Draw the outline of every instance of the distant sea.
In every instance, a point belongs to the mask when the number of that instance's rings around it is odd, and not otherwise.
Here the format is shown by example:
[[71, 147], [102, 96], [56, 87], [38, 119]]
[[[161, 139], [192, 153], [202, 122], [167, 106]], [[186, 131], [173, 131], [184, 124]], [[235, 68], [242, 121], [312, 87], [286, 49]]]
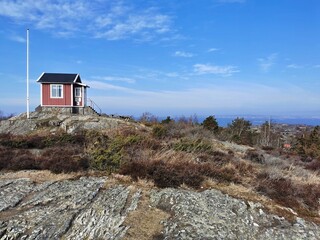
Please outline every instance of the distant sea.
[[[298, 125], [316, 126], [319, 125], [320, 127], [320, 117], [312, 117], [308, 118], [298, 117], [282, 117], [254, 116], [222, 116], [216, 115], [215, 118], [217, 119], [219, 126], [224, 127], [228, 126], [228, 124], [232, 123], [232, 121], [238, 117], [250, 121], [252, 125], [257, 126], [262, 124], [270, 120], [272, 124], [273, 123], [279, 124]], [[207, 116], [196, 116], [199, 123], [202, 123]], [[178, 120], [181, 116], [176, 116], [171, 118]], [[161, 121], [163, 120], [167, 117], [157, 117]], [[182, 116], [183, 117], [189, 118], [188, 117], [188, 116]]]
[[[320, 118], [295, 118], [277, 117], [273, 118], [265, 117], [252, 117], [248, 116], [248, 117], [243, 116], [242, 118], [249, 121], [254, 125], [260, 125], [264, 123], [270, 119], [272, 123], [283, 124], [306, 125], [311, 126], [315, 126], [320, 125]], [[218, 122], [219, 126], [225, 127], [233, 121], [236, 117], [221, 117], [217, 116], [216, 118]], [[205, 118], [206, 117], [203, 118], [199, 117], [199, 122], [202, 122]]]

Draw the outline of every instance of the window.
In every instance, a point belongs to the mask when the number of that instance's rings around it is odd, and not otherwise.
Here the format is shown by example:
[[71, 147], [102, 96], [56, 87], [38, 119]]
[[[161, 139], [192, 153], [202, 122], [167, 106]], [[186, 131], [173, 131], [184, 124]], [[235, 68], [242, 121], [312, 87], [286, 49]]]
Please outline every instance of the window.
[[50, 85], [51, 89], [50, 87], [50, 97], [53, 98], [63, 98], [63, 85], [61, 85], [54, 84]]
[[80, 87], [76, 87], [75, 90], [75, 97], [81, 97], [81, 88]]

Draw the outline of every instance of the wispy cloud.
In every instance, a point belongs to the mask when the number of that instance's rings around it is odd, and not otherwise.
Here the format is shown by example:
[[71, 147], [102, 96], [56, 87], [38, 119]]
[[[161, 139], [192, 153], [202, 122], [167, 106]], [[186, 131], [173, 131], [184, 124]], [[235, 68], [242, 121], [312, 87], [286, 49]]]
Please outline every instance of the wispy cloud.
[[109, 76], [95, 76], [91, 78], [94, 78], [92, 79], [99, 80], [115, 82], [119, 82], [134, 83], [136, 82], [136, 80], [132, 78], [125, 77]]
[[193, 64], [194, 72], [197, 74], [213, 74], [225, 76], [230, 76], [235, 73], [238, 72], [239, 72], [238, 67], [234, 66], [220, 66], [208, 64], [195, 64], [194, 66]]
[[102, 106], [106, 101], [109, 104], [108, 111], [120, 111], [123, 109], [128, 109], [135, 112], [154, 111], [158, 112], [164, 110], [163, 106], [166, 106], [164, 114], [177, 114], [177, 111], [191, 111], [191, 113], [196, 110], [201, 114], [201, 110], [209, 112], [213, 110], [222, 113], [234, 113], [236, 112], [262, 114], [271, 113], [282, 113], [284, 108], [295, 113], [306, 110], [306, 106], [311, 109], [318, 104], [320, 98], [318, 94], [309, 92], [293, 86], [285, 86], [286, 92], [281, 88], [249, 83], [231, 82], [227, 84], [219, 85], [207, 85], [206, 87], [192, 88], [187, 88], [174, 91], [162, 90], [164, 91], [142, 90], [122, 87], [102, 82], [95, 81], [88, 84], [98, 89], [102, 92], [112, 90], [118, 93], [114, 95], [107, 94], [95, 96], [95, 101]]
[[245, 0], [216, 0], [220, 3], [244, 3], [247, 1]]
[[173, 55], [176, 57], [181, 57], [190, 58], [194, 56], [194, 54], [188, 52], [180, 51], [176, 51]]
[[275, 63], [276, 59], [277, 59], [278, 55], [277, 53], [273, 53], [268, 56], [264, 58], [259, 58], [258, 60], [260, 68], [263, 72], [268, 72]]
[[304, 67], [302, 65], [294, 64], [290, 64], [285, 67], [293, 69], [300, 69]]
[[316, 65], [312, 66], [315, 68], [320, 68], [320, 64]]
[[90, 1], [82, 0], [75, 1], [73, 0], [57, 1], [39, 0], [35, 1], [31, 0], [2, 0], [0, 3], [0, 15], [12, 19], [18, 24], [22, 24], [39, 29], [54, 32], [54, 34], [63, 37], [75, 36], [76, 33], [82, 33], [99, 38], [104, 38], [108, 40], [114, 40], [125, 39], [130, 37], [135, 39], [144, 40], [150, 40], [160, 35], [163, 35], [171, 31], [172, 20], [170, 16], [161, 13], [156, 9], [151, 7], [143, 10], [138, 9], [133, 3], [124, 5], [121, 1], [108, 1], [94, 0]]
[[221, 50], [217, 48], [211, 48], [207, 50], [209, 51], [207, 52], [215, 52]]
[[13, 35], [9, 36], [9, 39], [13, 41], [21, 43], [25, 43], [26, 41], [27, 40], [23, 37], [16, 35]]

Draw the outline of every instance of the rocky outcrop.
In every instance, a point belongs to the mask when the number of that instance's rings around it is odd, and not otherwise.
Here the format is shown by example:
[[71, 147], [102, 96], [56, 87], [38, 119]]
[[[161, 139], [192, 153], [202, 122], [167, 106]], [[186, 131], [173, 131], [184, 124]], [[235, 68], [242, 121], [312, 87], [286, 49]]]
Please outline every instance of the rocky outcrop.
[[164, 228], [162, 236], [165, 239], [320, 239], [320, 228], [315, 224], [306, 222], [299, 218], [294, 224], [290, 223], [282, 217], [266, 213], [263, 209], [263, 207], [260, 203], [246, 202], [230, 197], [216, 190], [209, 190], [201, 192], [196, 192], [171, 189], [166, 189], [159, 191], [154, 191], [151, 196], [152, 205], [163, 210], [171, 213], [171, 217], [164, 222]]
[[[162, 231], [152, 237], [156, 239], [319, 239], [320, 229], [318, 225], [297, 218], [296, 222], [292, 223], [281, 217], [267, 213], [261, 204], [239, 200], [215, 190], [208, 190], [201, 192], [196, 192], [191, 190], [171, 189], [149, 189], [139, 190], [139, 187], [121, 185], [101, 177], [82, 177], [75, 180], [48, 181], [41, 183], [35, 183], [28, 179], [0, 179], [0, 239], [130, 239], [127, 234], [129, 228], [145, 227], [140, 224], [125, 220], [135, 215], [133, 219], [140, 221], [138, 213], [145, 217], [144, 213], [160, 211], [167, 212], [167, 218], [161, 221]], [[148, 196], [147, 202], [141, 199], [141, 195]], [[143, 232], [149, 229], [137, 229]]]
[[[119, 239], [124, 236], [128, 228], [122, 224], [128, 213], [136, 208], [140, 193], [139, 191], [131, 194], [129, 188], [122, 186], [117, 186], [107, 189], [103, 189], [105, 179], [101, 178], [81, 178], [78, 180], [67, 180], [55, 182], [47, 182], [37, 185], [25, 179], [18, 179], [1, 183], [0, 193], [4, 200], [0, 201], [0, 235], [0, 239], [110, 239]], [[12, 198], [8, 192], [18, 197]]]
[[9, 133], [15, 135], [20, 135], [27, 134], [43, 130], [53, 133], [57, 131], [63, 131], [69, 133], [74, 133], [78, 131], [85, 130], [96, 130], [98, 131], [118, 128], [129, 125], [129, 126], [137, 128], [141, 128], [142, 126], [136, 123], [127, 121], [119, 118], [104, 116], [99, 116], [95, 114], [82, 115], [80, 114], [69, 114], [51, 111], [52, 112], [46, 111], [42, 112], [34, 112], [30, 113], [30, 117], [28, 120], [25, 113], [15, 117], [5, 120], [0, 121], [0, 133]]

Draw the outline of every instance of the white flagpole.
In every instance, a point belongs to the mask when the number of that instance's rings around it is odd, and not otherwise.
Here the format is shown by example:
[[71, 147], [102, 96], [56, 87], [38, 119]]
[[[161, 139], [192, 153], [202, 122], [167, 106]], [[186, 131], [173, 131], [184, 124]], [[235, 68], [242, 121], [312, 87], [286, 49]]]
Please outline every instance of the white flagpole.
[[29, 119], [29, 29], [27, 29], [27, 67], [26, 71], [27, 71], [26, 73], [27, 77], [26, 75], [27, 79], [27, 119]]

